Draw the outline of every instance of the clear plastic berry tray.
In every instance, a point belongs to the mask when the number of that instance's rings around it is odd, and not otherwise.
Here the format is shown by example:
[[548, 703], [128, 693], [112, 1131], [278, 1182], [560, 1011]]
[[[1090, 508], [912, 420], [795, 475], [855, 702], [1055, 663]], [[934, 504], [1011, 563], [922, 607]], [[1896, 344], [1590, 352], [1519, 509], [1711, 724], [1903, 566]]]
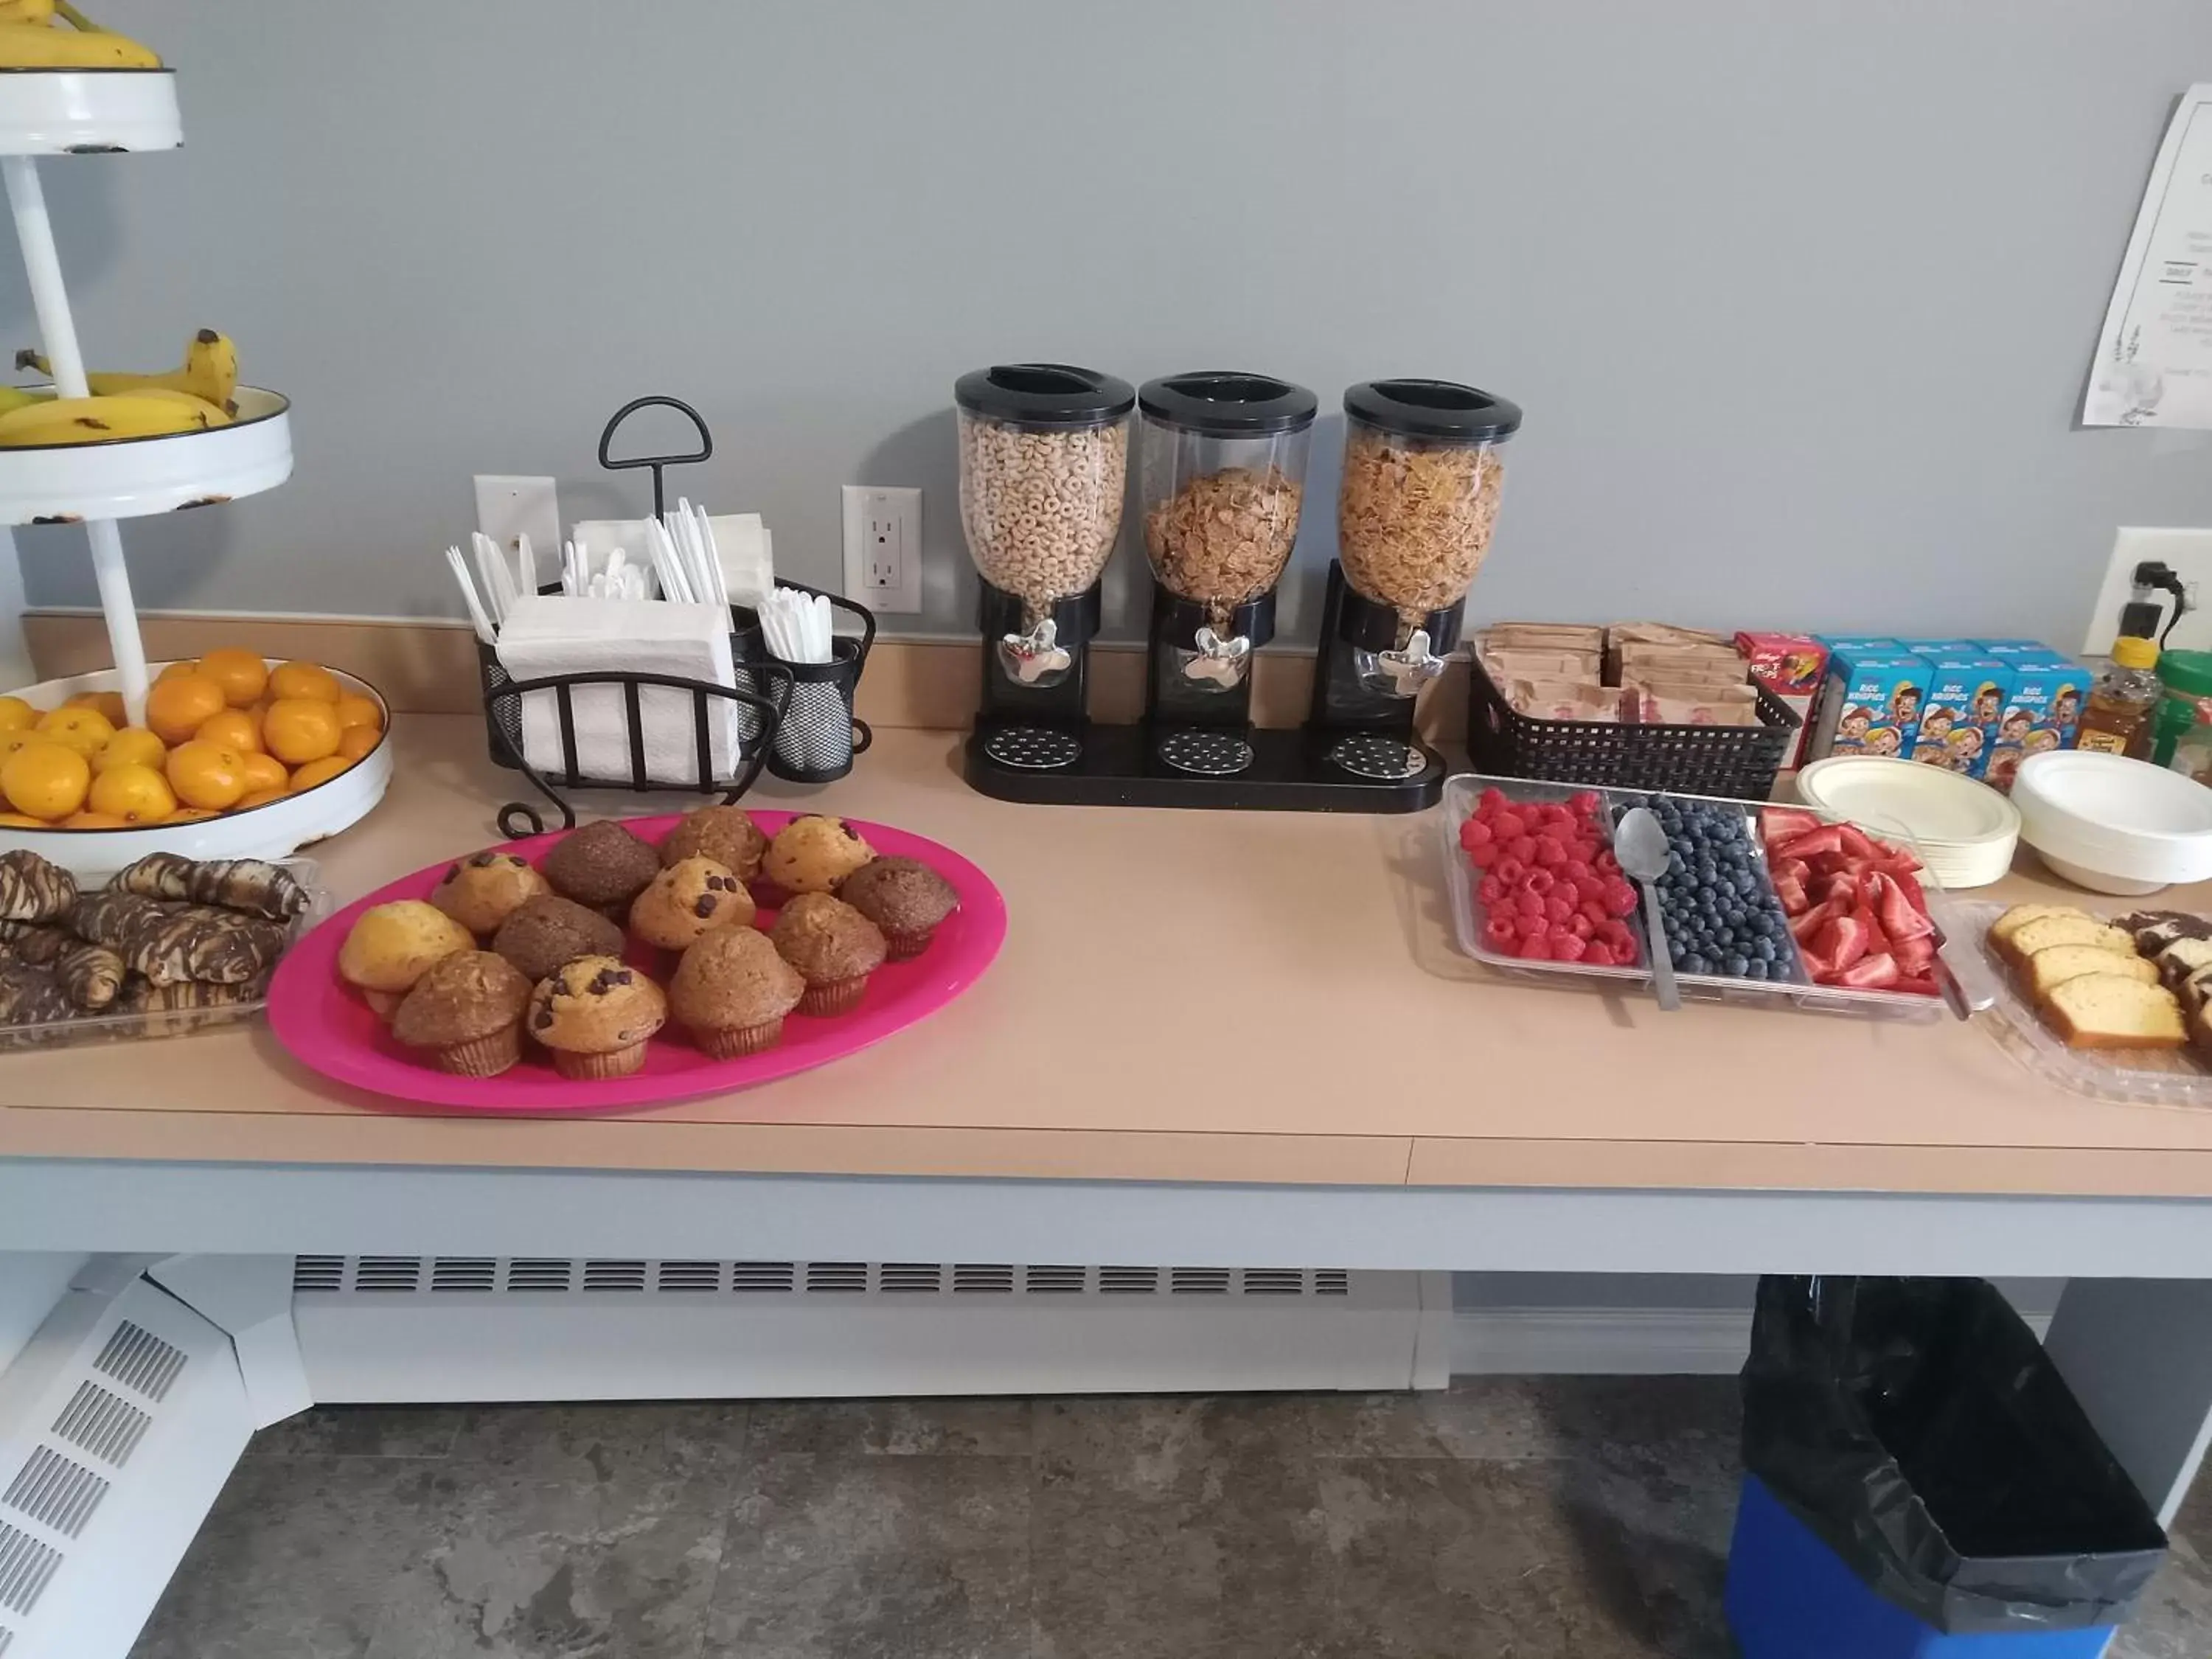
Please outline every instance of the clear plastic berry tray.
[[[249, 1000], [213, 1007], [118, 1013], [86, 1012], [63, 1020], [31, 1023], [0, 1023], [0, 1053], [110, 1042], [175, 1036], [257, 1018], [267, 1006], [266, 991]], [[322, 887], [320, 867], [313, 860], [295, 858], [268, 860], [290, 872], [307, 891], [308, 907], [289, 925], [288, 950], [334, 908], [331, 895]], [[104, 884], [104, 878], [88, 882], [88, 891]]]
[[[1589, 966], [1581, 963], [1529, 959], [1504, 954], [1486, 945], [1482, 935], [1486, 915], [1458, 837], [1462, 824], [1474, 813], [1481, 793], [1494, 786], [1516, 802], [1559, 803], [1586, 792], [1599, 796], [1608, 826], [1625, 808], [1643, 803], [1649, 793], [1465, 774], [1447, 778], [1440, 806], [1441, 848], [1457, 945], [1463, 954], [1497, 970], [1545, 980], [1577, 979], [1594, 984], [1639, 988], [1650, 985], [1649, 946], [1640, 908], [1629, 921], [1640, 957], [1638, 964]], [[1944, 998], [1911, 992], [1816, 986], [1809, 981], [1793, 941], [1788, 943], [1783, 977], [1761, 981], [1717, 974], [1675, 974], [1684, 999], [1789, 1006], [1809, 1011], [1884, 1018], [1934, 1018], [1948, 1012]], [[1971, 1011], [1989, 1006], [1998, 993], [1970, 953], [1953, 947], [1943, 952]], [[1679, 794], [1675, 799], [1734, 808], [1752, 820], [1758, 867], [1764, 880], [1766, 852], [1756, 832], [1757, 814], [1769, 804]], [[1923, 878], [1929, 914], [1943, 934], [1956, 939], [1963, 928], [1938, 885]], [[1790, 808], [1832, 821], [1826, 814], [1794, 805]]]
[[1971, 939], [1975, 956], [1997, 988], [1991, 1015], [1983, 1022], [2000, 1045], [2031, 1070], [2049, 1081], [2087, 1097], [2118, 1103], [2185, 1108], [2212, 1108], [2212, 1069], [2191, 1049], [2144, 1051], [2072, 1048], [2046, 1025], [2033, 1005], [2020, 993], [2013, 972], [1989, 944], [1989, 928], [2008, 907], [1998, 902], [1977, 902], [1956, 906], [1963, 936]]

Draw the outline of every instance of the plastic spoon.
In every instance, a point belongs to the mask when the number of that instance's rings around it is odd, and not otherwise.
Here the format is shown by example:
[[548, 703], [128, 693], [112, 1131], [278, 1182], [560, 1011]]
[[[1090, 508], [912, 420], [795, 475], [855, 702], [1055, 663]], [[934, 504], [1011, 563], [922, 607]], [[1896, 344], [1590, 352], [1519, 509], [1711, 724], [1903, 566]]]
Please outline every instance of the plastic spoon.
[[1665, 831], [1654, 812], [1639, 806], [1623, 814], [1615, 830], [1613, 850], [1624, 872], [1642, 887], [1655, 996], [1661, 1009], [1672, 1012], [1680, 1008], [1680, 994], [1667, 940], [1656, 883], [1667, 872], [1669, 848]]

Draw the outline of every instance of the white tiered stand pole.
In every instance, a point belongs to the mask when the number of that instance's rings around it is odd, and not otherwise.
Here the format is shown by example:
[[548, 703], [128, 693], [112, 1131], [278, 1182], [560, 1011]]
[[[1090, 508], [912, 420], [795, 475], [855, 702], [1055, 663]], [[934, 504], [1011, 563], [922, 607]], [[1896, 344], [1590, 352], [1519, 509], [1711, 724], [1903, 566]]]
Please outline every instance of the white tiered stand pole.
[[[33, 157], [9, 155], [0, 161], [42, 338], [58, 397], [82, 398], [89, 390], [52, 228]], [[113, 520], [94, 520], [86, 524], [94, 572], [123, 696], [131, 724], [143, 724], [149, 678], [120, 536]]]

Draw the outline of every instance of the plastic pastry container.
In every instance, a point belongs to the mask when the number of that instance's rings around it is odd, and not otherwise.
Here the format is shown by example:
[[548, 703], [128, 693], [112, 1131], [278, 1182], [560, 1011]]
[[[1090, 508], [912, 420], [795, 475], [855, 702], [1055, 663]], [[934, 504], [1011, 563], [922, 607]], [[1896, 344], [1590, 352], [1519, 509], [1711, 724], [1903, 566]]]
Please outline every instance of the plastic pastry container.
[[[1445, 879], [1456, 943], [1462, 953], [1494, 969], [1533, 977], [1577, 979], [1594, 985], [1643, 993], [1651, 978], [1640, 905], [1630, 925], [1638, 940], [1638, 965], [1592, 967], [1582, 963], [1526, 959], [1493, 950], [1484, 942], [1485, 908], [1478, 895], [1476, 877], [1459, 842], [1460, 827], [1475, 811], [1483, 791], [1497, 787], [1513, 802], [1565, 802], [1579, 793], [1594, 793], [1601, 799], [1603, 822], [1611, 825], [1624, 809], [1644, 803], [1646, 791], [1581, 790], [1574, 786], [1461, 774], [1445, 781], [1440, 817]], [[1759, 981], [1720, 974], [1676, 974], [1684, 999], [1777, 1004], [1812, 1011], [1886, 1018], [1929, 1018], [1946, 1013], [1944, 998], [1916, 993], [1819, 986], [1811, 982], [1792, 940], [1781, 978]], [[1955, 950], [1945, 954], [1970, 1010], [1988, 1006], [1997, 994], [1976, 963]], [[1767, 880], [1765, 854], [1756, 830], [1763, 804], [1679, 794], [1682, 801], [1705, 801], [1738, 810], [1752, 824], [1761, 878]], [[1939, 886], [1923, 884], [1929, 915], [1946, 936], [1959, 932]]]
[[2133, 896], [2154, 893], [2170, 884], [2212, 879], [2212, 791], [2190, 777], [2142, 761], [2096, 751], [2058, 750], [2032, 756], [2020, 767], [2010, 798], [2021, 816], [2021, 836], [2063, 878], [2094, 891]]
[[1364, 382], [1348, 388], [1344, 396], [1346, 422], [1339, 505], [1339, 556], [1347, 583], [1361, 596], [1398, 611], [1400, 649], [1433, 612], [1457, 605], [1470, 588], [1489, 547], [1502, 493], [1504, 467], [1498, 448], [1516, 433], [1523, 417], [1518, 405], [1477, 388], [1444, 380], [1407, 379]]

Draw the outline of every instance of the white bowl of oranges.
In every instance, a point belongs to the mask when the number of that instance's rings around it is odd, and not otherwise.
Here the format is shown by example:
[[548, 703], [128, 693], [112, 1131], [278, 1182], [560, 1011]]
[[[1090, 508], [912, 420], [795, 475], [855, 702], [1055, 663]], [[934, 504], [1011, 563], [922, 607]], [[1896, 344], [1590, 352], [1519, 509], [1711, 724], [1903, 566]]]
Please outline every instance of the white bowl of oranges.
[[218, 649], [194, 660], [161, 665], [149, 693], [144, 726], [127, 726], [112, 670], [53, 680], [0, 697], [0, 852], [28, 848], [85, 877], [112, 872], [156, 850], [193, 858], [280, 857], [356, 823], [382, 798], [391, 779], [390, 710], [375, 688], [356, 678], [307, 662], [272, 663], [245, 649]]

